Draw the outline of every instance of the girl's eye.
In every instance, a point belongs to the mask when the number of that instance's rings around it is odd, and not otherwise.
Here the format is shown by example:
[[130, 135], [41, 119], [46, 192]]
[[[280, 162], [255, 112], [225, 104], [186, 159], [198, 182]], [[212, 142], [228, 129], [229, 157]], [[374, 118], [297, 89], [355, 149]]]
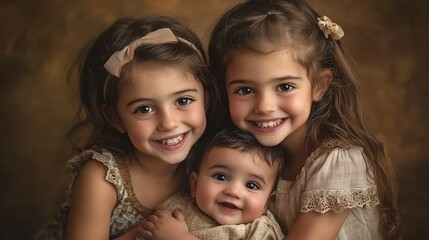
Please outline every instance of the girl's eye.
[[278, 87], [278, 91], [286, 92], [291, 91], [294, 87], [292, 85], [285, 83], [284, 84], [280, 84]]
[[256, 190], [260, 189], [259, 185], [253, 182], [248, 182], [250, 183], [246, 183], [246, 188], [254, 190]]
[[184, 98], [179, 98], [176, 103], [178, 104], [176, 105], [182, 106], [191, 104], [194, 100], [192, 98], [186, 97], [182, 97]]
[[248, 87], [245, 87], [238, 89], [235, 93], [242, 95], [245, 95], [250, 94], [254, 92], [253, 89], [252, 89]]
[[145, 106], [139, 106], [134, 112], [134, 113], [143, 114], [147, 114], [152, 112], [156, 110], [151, 106], [143, 105]]
[[224, 174], [218, 173], [216, 175], [215, 173], [213, 177], [217, 180], [220, 181], [226, 181], [228, 180], [226, 176]]

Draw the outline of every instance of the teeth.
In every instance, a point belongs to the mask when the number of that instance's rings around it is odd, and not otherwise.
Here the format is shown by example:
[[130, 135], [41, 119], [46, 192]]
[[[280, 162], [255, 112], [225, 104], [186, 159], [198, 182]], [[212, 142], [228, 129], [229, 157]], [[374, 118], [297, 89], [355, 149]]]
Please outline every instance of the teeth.
[[174, 138], [169, 139], [161, 140], [159, 142], [164, 145], [174, 145], [182, 141], [183, 140], [184, 134], [182, 134]]
[[277, 119], [279, 120], [264, 122], [255, 122], [256, 126], [260, 127], [261, 128], [270, 128], [275, 127], [279, 125], [283, 122], [283, 119]]

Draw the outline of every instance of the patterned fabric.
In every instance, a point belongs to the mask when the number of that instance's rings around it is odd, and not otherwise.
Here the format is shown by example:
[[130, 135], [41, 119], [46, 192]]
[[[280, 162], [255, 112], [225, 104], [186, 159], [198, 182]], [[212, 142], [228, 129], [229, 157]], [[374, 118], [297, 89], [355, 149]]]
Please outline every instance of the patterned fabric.
[[337, 238], [339, 240], [348, 240], [357, 239], [361, 240], [372, 239], [381, 239], [381, 234], [379, 230], [379, 212], [377, 206], [379, 202], [377, 195], [377, 189], [373, 179], [373, 174], [366, 164], [362, 148], [349, 146], [333, 140], [325, 142], [323, 146], [315, 151], [311, 155], [306, 161], [300, 173], [295, 181], [279, 180], [276, 193], [276, 198], [270, 207], [277, 219], [284, 232], [292, 228], [299, 214], [311, 211], [322, 213], [329, 211], [340, 212], [346, 209], [350, 209], [350, 212], [341, 229]]
[[284, 239], [284, 235], [283, 235], [279, 225], [278, 225], [273, 216], [269, 211], [264, 215], [250, 223], [246, 224], [230, 225], [219, 225], [211, 218], [199, 210], [193, 198], [188, 195], [182, 194], [176, 194], [161, 205], [160, 204], [160, 209], [164, 209], [171, 213], [175, 209], [180, 209], [183, 213], [190, 232], [197, 237], [204, 240], [216, 240], [220, 239], [225, 240], [238, 240], [242, 239], [253, 240], [269, 240]]
[[45, 227], [36, 237], [36, 239], [63, 239], [69, 208], [72, 187], [77, 175], [84, 164], [92, 159], [101, 162], [106, 168], [106, 173], [105, 180], [112, 184], [116, 188], [117, 196], [117, 203], [112, 212], [110, 227], [110, 238], [115, 238], [145, 220], [153, 211], [142, 206], [136, 197], [132, 189], [129, 173], [127, 167], [124, 162], [115, 160], [114, 156], [109, 151], [103, 151], [101, 154], [93, 150], [87, 150], [74, 157], [68, 162], [67, 167], [72, 176], [72, 184], [69, 186], [65, 202], [59, 208], [56, 220]]

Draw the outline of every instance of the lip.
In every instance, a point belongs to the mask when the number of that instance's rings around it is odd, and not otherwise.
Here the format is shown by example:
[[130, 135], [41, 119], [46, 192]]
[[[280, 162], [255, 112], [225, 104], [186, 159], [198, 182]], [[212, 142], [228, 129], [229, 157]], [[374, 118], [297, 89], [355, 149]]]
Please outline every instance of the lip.
[[217, 204], [221, 210], [225, 213], [232, 214], [230, 213], [234, 213], [238, 211], [241, 211], [241, 208], [237, 207], [235, 204], [228, 202], [217, 202]]
[[[183, 133], [167, 137], [167, 138], [160, 139], [156, 140], [152, 140], [153, 144], [154, 143], [161, 148], [168, 151], [172, 151], [180, 148], [184, 145], [189, 135], [190, 131], [188, 131]], [[179, 140], [177, 143], [167, 143], [170, 141], [176, 141]]]
[[[255, 121], [253, 120], [248, 120], [248, 121], [252, 127], [254, 129], [259, 132], [264, 133], [269, 133], [277, 131], [279, 129], [286, 123], [287, 119], [288, 118], [278, 118], [274, 119], [267, 119]], [[263, 123], [266, 125], [263, 127], [259, 126]], [[270, 125], [274, 125], [276, 126], [271, 126], [270, 128]]]

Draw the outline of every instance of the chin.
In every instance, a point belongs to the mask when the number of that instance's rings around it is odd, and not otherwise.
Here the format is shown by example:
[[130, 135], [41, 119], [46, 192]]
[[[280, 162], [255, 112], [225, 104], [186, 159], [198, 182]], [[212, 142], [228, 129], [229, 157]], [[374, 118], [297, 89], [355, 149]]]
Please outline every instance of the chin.
[[264, 146], [268, 147], [272, 147], [277, 145], [281, 143], [283, 141], [281, 140], [270, 138], [266, 138], [268, 137], [261, 138], [257, 136], [255, 136], [258, 142]]

